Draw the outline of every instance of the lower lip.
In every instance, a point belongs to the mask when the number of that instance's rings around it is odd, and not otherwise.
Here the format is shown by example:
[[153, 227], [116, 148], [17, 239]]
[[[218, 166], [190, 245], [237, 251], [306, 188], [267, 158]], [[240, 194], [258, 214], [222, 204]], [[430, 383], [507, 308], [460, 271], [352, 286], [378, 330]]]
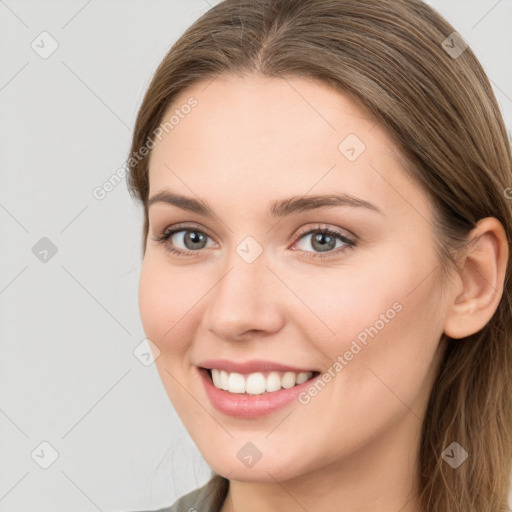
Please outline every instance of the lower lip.
[[213, 406], [222, 413], [230, 416], [249, 419], [267, 415], [284, 407], [291, 402], [297, 399], [298, 395], [307, 388], [315, 381], [316, 376], [303, 383], [288, 389], [284, 389], [259, 395], [241, 394], [235, 394], [215, 387], [209, 376], [208, 372], [204, 369], [198, 368], [202, 380], [207, 394]]

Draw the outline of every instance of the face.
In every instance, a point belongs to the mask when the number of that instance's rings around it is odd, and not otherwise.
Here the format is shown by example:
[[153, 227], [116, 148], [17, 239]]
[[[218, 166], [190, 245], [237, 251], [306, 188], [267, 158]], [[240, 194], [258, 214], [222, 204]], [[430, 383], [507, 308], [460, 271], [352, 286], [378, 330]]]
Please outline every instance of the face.
[[181, 114], [153, 149], [150, 164], [149, 234], [140, 278], [139, 303], [144, 332], [160, 351], [155, 362], [166, 390], [185, 427], [211, 467], [223, 476], [244, 481], [286, 480], [345, 461], [347, 465], [371, 450], [373, 456], [395, 445], [410, 451], [410, 443], [417, 443], [422, 418], [440, 358], [446, 301], [436, 277], [439, 265], [434, 246], [431, 205], [425, 193], [408, 177], [393, 138], [352, 100], [318, 81], [224, 75], [209, 83], [199, 83], [180, 94], [164, 117], [166, 121], [177, 108]]

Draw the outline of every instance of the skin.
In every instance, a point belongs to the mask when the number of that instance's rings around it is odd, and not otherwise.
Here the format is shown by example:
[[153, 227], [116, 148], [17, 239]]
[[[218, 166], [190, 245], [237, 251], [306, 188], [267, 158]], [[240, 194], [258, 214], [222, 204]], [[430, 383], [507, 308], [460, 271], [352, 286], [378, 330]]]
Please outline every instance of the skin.
[[[140, 279], [139, 304], [144, 331], [160, 352], [155, 362], [167, 393], [189, 433], [211, 468], [230, 479], [230, 489], [221, 512], [290, 511], [346, 511], [416, 512], [417, 450], [426, 405], [446, 343], [442, 333], [457, 339], [480, 330], [494, 313], [501, 295], [508, 250], [503, 228], [495, 218], [483, 219], [473, 233], [476, 243], [459, 259], [461, 271], [448, 282], [441, 281], [432, 225], [432, 206], [424, 191], [408, 177], [393, 138], [350, 98], [315, 80], [223, 75], [211, 82], [195, 84], [175, 98], [169, 113], [193, 96], [199, 104], [153, 148], [150, 164], [150, 197], [165, 190], [208, 202], [216, 216], [210, 219], [162, 202], [149, 207], [150, 226]], [[218, 358], [241, 361], [263, 359], [325, 371], [348, 350], [359, 333], [377, 321], [396, 302], [402, 308], [306, 406], [296, 401], [267, 416], [248, 420], [223, 415], [212, 406], [199, 379], [196, 365], [205, 359]], [[272, 201], [289, 197], [346, 192], [376, 205], [381, 213], [357, 206], [322, 207], [275, 220], [265, 213]], [[208, 243], [191, 257], [177, 257], [153, 239], [168, 227], [185, 222], [208, 236]], [[341, 241], [322, 259], [307, 257], [321, 251], [309, 235], [296, 237], [302, 227], [312, 229], [328, 227], [356, 239], [357, 245], [336, 254]], [[337, 148], [348, 134], [355, 134], [367, 148], [352, 162]], [[257, 240], [264, 252], [249, 264], [235, 250], [248, 235]], [[241, 463], [236, 452], [249, 441], [263, 454], [252, 468]], [[168, 246], [191, 251], [181, 232], [166, 242]]]

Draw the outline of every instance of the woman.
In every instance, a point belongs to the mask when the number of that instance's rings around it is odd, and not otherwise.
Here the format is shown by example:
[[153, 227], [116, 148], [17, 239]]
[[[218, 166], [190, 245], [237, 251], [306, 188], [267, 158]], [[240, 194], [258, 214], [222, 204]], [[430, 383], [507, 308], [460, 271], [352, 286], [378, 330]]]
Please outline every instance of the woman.
[[207, 485], [178, 500], [168, 511], [338, 511], [342, 510], [499, 512], [506, 509], [511, 463], [512, 404], [511, 287], [508, 242], [512, 234], [510, 198], [512, 171], [510, 143], [490, 84], [471, 49], [439, 14], [418, 0], [224, 0], [196, 21], [169, 51], [154, 76], [138, 113], [130, 155], [129, 191], [144, 205], [143, 259], [139, 292], [141, 320], [153, 347], [161, 380], [185, 427], [215, 474]]

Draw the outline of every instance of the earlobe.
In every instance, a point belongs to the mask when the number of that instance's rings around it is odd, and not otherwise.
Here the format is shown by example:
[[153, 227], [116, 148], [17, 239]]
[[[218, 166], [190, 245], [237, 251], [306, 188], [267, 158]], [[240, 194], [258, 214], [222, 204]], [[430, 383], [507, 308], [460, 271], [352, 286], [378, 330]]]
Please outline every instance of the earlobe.
[[479, 331], [489, 322], [498, 307], [503, 291], [503, 287], [507, 266], [509, 249], [505, 231], [499, 220], [493, 217], [487, 217], [480, 220], [469, 236], [470, 243], [459, 261], [459, 274], [455, 280], [457, 286], [454, 290], [453, 297], [445, 320], [444, 333], [451, 338], [458, 339], [466, 337]]

